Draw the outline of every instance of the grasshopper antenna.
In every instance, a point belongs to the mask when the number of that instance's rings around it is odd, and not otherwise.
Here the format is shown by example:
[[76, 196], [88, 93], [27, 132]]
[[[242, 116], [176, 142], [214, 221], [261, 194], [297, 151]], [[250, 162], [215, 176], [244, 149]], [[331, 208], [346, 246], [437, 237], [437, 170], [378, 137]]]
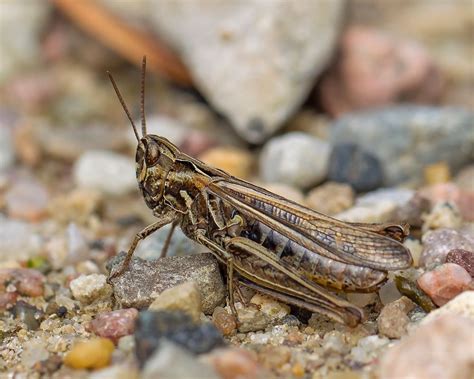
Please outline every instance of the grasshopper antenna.
[[145, 85], [146, 63], [146, 56], [143, 56], [142, 64], [141, 83], [141, 117], [142, 135], [144, 138], [147, 134], [146, 126], [145, 111]]
[[132, 118], [123, 98], [118, 88], [114, 79], [109, 71], [107, 71], [107, 73], [116, 93], [117, 96], [133, 128], [137, 141], [140, 141], [140, 138], [138, 134], [136, 126]]

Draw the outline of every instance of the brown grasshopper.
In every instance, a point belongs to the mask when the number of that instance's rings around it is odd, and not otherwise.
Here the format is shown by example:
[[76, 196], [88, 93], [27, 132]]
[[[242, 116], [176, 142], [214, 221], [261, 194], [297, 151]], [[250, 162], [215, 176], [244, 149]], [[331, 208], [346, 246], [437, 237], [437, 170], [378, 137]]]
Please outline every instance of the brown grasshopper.
[[410, 252], [401, 243], [408, 234], [408, 225], [345, 223], [317, 212], [221, 171], [183, 153], [173, 144], [163, 137], [147, 134], [144, 107], [144, 93], [146, 60], [144, 56], [141, 80], [141, 112], [142, 134], [141, 138], [112, 76], [108, 73], [110, 79], [125, 112], [132, 125], [138, 144], [136, 152], [136, 173], [138, 184], [147, 205], [157, 218], [156, 222], [146, 227], [136, 235], [121, 267], [111, 274], [110, 279], [121, 275], [127, 268], [137, 245], [140, 241], [167, 224], [173, 224], [162, 252], [164, 257], [174, 226], [179, 225], [186, 236], [209, 249], [226, 268], [230, 307], [236, 316], [233, 293], [234, 282], [246, 286], [284, 302], [315, 312], [324, 314], [338, 321], [354, 326], [364, 318], [362, 310], [328, 290], [343, 291], [369, 292], [377, 290], [386, 279], [388, 270], [397, 270], [409, 267], [412, 263]]

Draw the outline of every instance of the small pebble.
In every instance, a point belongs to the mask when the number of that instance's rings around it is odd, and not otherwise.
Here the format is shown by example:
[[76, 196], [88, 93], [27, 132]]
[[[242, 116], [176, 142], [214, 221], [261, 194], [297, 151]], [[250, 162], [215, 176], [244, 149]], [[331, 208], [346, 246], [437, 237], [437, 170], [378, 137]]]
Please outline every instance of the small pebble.
[[474, 252], [461, 249], [452, 249], [447, 255], [446, 259], [446, 263], [453, 263], [457, 264], [462, 267], [470, 274], [471, 278], [474, 278]]
[[34, 256], [38, 255], [42, 248], [42, 242], [39, 236], [35, 232], [32, 225], [21, 221], [8, 219], [0, 215], [0, 262], [9, 260], [13, 257], [17, 260], [26, 260]]
[[165, 290], [160, 294], [156, 298], [150, 305], [148, 309], [151, 311], [164, 310], [174, 311], [177, 310], [189, 314], [194, 322], [198, 322], [202, 311], [202, 298], [197, 285], [193, 282], [186, 282]]
[[20, 269], [0, 269], [0, 293], [6, 291], [6, 284], [10, 289], [15, 288], [16, 291], [9, 290], [8, 292], [17, 292], [21, 295], [31, 297], [35, 297], [42, 296], [44, 292], [44, 288], [45, 276], [38, 271], [33, 269], [18, 268]]
[[99, 274], [92, 274], [90, 275], [82, 275], [75, 279], [70, 282], [70, 288], [72, 293], [75, 298], [85, 304], [89, 304], [96, 300], [100, 299], [104, 299], [110, 296], [112, 292], [111, 286], [107, 283], [107, 279], [105, 275]]
[[137, 188], [137, 184], [135, 174], [135, 162], [129, 157], [108, 151], [96, 150], [91, 150], [83, 153], [75, 163], [74, 168], [74, 179], [77, 185], [84, 188], [90, 188], [109, 195], [123, 195]]
[[410, 335], [388, 350], [381, 361], [380, 372], [381, 379], [418, 378], [434, 378], [453, 379], [468, 378], [472, 377], [472, 365], [474, 361], [474, 345], [472, 341], [472, 331], [474, 327], [474, 322], [461, 316], [450, 315], [438, 318], [428, 323], [423, 324]]
[[471, 164], [466, 166], [462, 169], [459, 171], [454, 180], [456, 185], [459, 189], [464, 190], [470, 192], [474, 192], [474, 164]]
[[5, 171], [12, 166], [15, 160], [15, 150], [14, 145], [13, 134], [10, 128], [5, 126], [2, 121], [2, 125], [0, 125], [0, 171]]
[[64, 364], [75, 369], [99, 369], [108, 366], [110, 363], [112, 354], [115, 348], [115, 347], [112, 341], [106, 338], [95, 338], [90, 340], [78, 342], [74, 344], [71, 350], [64, 356]]
[[383, 183], [383, 173], [381, 164], [377, 157], [354, 144], [338, 144], [334, 146], [329, 159], [328, 179], [334, 182], [345, 183], [353, 188], [357, 192], [367, 192], [381, 187]]
[[21, 355], [21, 361], [24, 366], [31, 368], [40, 362], [48, 359], [49, 355], [45, 345], [44, 341], [37, 339], [32, 339], [26, 344], [24, 349]]
[[41, 322], [44, 317], [44, 313], [39, 309], [32, 305], [20, 300], [16, 302], [16, 303], [10, 311], [14, 316], [15, 318], [24, 323], [29, 330], [35, 330], [39, 328]]
[[140, 313], [135, 332], [136, 350], [137, 357], [142, 367], [165, 338], [179, 345], [196, 354], [200, 354], [208, 352], [216, 347], [224, 345], [224, 341], [220, 333], [213, 324], [209, 323], [197, 324], [193, 322], [189, 315], [182, 312], [174, 311], [159, 311], [155, 312], [149, 311], [144, 311]]
[[406, 334], [408, 326], [410, 322], [407, 313], [414, 309], [415, 305], [411, 300], [406, 297], [403, 297], [385, 306], [381, 312], [377, 319], [377, 323], [380, 334], [389, 338], [393, 338], [397, 339]]
[[232, 314], [227, 312], [224, 308], [220, 307], [215, 307], [212, 317], [212, 320], [217, 329], [225, 336], [231, 335], [236, 331], [237, 325], [235, 318]]
[[249, 351], [238, 348], [228, 348], [226, 349], [217, 349], [211, 353], [204, 357], [205, 361], [209, 362], [222, 379], [256, 379], [263, 378], [265, 374], [262, 367], [258, 363], [253, 355]]
[[136, 367], [131, 364], [115, 364], [113, 365], [93, 372], [88, 375], [88, 379], [138, 379], [140, 378], [139, 373]]
[[122, 309], [109, 312], [100, 313], [89, 323], [89, 330], [99, 336], [110, 339], [116, 343], [122, 337], [128, 335], [133, 334], [135, 329], [135, 322], [138, 316], [138, 311], [132, 307], [128, 309]]
[[254, 163], [254, 157], [247, 151], [231, 147], [216, 147], [208, 150], [199, 156], [199, 159], [210, 166], [221, 169], [229, 174], [238, 178], [246, 179], [251, 176]]
[[453, 263], [445, 263], [434, 270], [424, 273], [417, 281], [418, 284], [423, 291], [427, 293], [434, 303], [440, 306], [445, 304], [460, 293], [466, 290], [471, 289], [472, 285], [472, 279], [468, 272], [465, 269], [458, 265]]
[[283, 183], [294, 186], [300, 189], [309, 188], [323, 181], [327, 175], [329, 154], [329, 144], [325, 141], [307, 134], [299, 132], [292, 132], [271, 139], [264, 145], [260, 157], [260, 174], [263, 180], [267, 182], [274, 182]]
[[351, 186], [345, 184], [332, 182], [328, 182], [311, 190], [306, 197], [305, 202], [307, 206], [317, 211], [327, 215], [334, 215], [343, 211], [349, 208], [354, 204], [355, 198], [355, 194]]

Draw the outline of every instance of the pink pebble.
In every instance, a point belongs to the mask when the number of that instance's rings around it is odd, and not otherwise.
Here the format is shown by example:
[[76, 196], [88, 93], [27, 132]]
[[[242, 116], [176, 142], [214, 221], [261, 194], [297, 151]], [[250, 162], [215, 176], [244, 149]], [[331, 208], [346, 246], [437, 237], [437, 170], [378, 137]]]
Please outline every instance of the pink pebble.
[[89, 324], [89, 330], [99, 336], [110, 339], [116, 342], [122, 337], [133, 333], [135, 329], [135, 321], [138, 315], [137, 309], [133, 308], [123, 309], [114, 311], [101, 313]]
[[460, 293], [469, 289], [472, 285], [472, 279], [468, 272], [462, 267], [453, 263], [445, 263], [434, 270], [427, 272], [420, 277], [417, 282], [421, 289], [428, 294], [428, 295], [436, 305], [441, 306], [445, 304]]

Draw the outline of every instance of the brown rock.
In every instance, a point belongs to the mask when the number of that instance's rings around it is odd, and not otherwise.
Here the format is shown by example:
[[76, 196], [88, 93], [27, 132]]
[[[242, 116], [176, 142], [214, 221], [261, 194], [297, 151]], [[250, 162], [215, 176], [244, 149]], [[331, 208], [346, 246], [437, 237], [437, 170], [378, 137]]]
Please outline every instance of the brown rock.
[[414, 309], [415, 305], [411, 300], [406, 297], [402, 297], [399, 299], [386, 305], [382, 310], [377, 320], [379, 333], [390, 338], [400, 338], [407, 333], [407, 327], [410, 322], [407, 313]]
[[448, 254], [446, 260], [447, 263], [453, 263], [457, 264], [462, 267], [470, 274], [471, 278], [474, 278], [474, 251], [469, 251], [462, 249], [452, 249]]
[[259, 379], [265, 377], [261, 366], [257, 362], [254, 356], [249, 352], [243, 349], [231, 348], [227, 349], [218, 349], [205, 358], [209, 361], [221, 378], [226, 379], [239, 379], [243, 378], [250, 379]]
[[390, 349], [381, 360], [380, 373], [380, 379], [416, 378], [421, 379], [467, 379], [472, 378], [472, 368], [474, 364], [474, 345], [472, 341], [472, 331], [474, 327], [474, 322], [461, 316], [452, 315], [442, 317], [421, 326], [412, 334]]
[[5, 196], [7, 212], [12, 217], [22, 219], [29, 221], [37, 221], [44, 217], [46, 213], [47, 206], [49, 199], [49, 195], [45, 187], [32, 178], [21, 178], [14, 182], [14, 183]]
[[122, 309], [98, 314], [96, 318], [90, 322], [89, 327], [90, 331], [101, 337], [112, 339], [116, 344], [121, 337], [132, 334], [135, 329], [135, 321], [138, 315], [138, 311], [132, 307], [128, 309]]
[[355, 198], [355, 193], [351, 186], [345, 184], [332, 182], [328, 182], [311, 190], [308, 194], [305, 201], [307, 206], [319, 212], [329, 215], [334, 215], [343, 211], [349, 208], [354, 204]]
[[443, 305], [463, 291], [470, 289], [472, 283], [472, 279], [468, 272], [462, 267], [453, 263], [445, 263], [434, 270], [427, 272], [420, 277], [417, 282], [421, 289], [428, 294], [435, 304], [439, 306]]
[[419, 45], [413, 42], [395, 38], [377, 30], [359, 26], [354, 26], [347, 29], [341, 39], [340, 54], [333, 68], [323, 77], [319, 90], [321, 105], [326, 111], [335, 116], [352, 110], [366, 108], [393, 103], [400, 99], [424, 102], [432, 102], [438, 99], [442, 92], [444, 85], [444, 80], [427, 52]]
[[217, 329], [225, 336], [231, 335], [236, 331], [237, 325], [235, 318], [232, 314], [228, 313], [224, 308], [220, 307], [216, 307], [212, 315], [212, 320]]

